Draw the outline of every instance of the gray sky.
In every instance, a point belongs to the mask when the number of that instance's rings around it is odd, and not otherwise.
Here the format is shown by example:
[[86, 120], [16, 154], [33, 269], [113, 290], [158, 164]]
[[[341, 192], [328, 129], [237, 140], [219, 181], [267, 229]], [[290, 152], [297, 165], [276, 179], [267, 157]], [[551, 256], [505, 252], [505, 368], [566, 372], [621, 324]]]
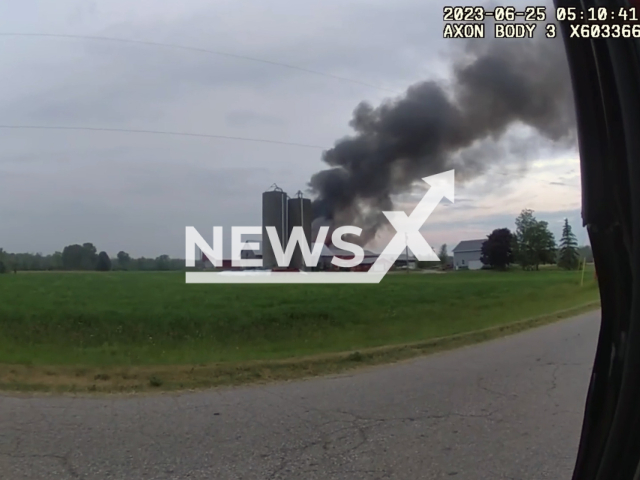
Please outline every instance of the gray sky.
[[[0, 33], [14, 32], [101, 36], [184, 45], [289, 64], [367, 83], [377, 88], [279, 66], [206, 53], [144, 45], [63, 38], [0, 36], [2, 87], [0, 91], [0, 125], [33, 125], [156, 130], [260, 138], [328, 147], [351, 132], [348, 123], [357, 104], [364, 99], [374, 104], [423, 79], [446, 79], [453, 40], [442, 40], [442, 3], [413, 0], [321, 1], [315, 2], [218, 0], [147, 1], [26, 0], [0, 3]], [[0, 246], [9, 251], [50, 253], [72, 243], [92, 242], [113, 256], [121, 249], [135, 256], [184, 255], [184, 226], [193, 225], [208, 239], [213, 225], [260, 225], [260, 194], [275, 182], [291, 194], [305, 187], [311, 175], [324, 167], [319, 149], [229, 140], [121, 133], [0, 129]], [[524, 208], [534, 208], [539, 219], [547, 220], [558, 238], [563, 217], [568, 217], [581, 244], [587, 241], [580, 219], [580, 183], [577, 153], [539, 150], [516, 160], [506, 151], [504, 161], [479, 180], [457, 188], [457, 203], [439, 207], [423, 231], [433, 246], [486, 236], [493, 228], [512, 227], [514, 218]], [[399, 199], [398, 204], [410, 209], [415, 196]]]

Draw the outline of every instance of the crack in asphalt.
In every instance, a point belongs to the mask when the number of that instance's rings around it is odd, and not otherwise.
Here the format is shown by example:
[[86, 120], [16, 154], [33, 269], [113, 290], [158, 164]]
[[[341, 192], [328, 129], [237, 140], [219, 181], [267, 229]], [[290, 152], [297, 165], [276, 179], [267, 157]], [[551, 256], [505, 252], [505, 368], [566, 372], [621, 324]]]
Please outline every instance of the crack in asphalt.
[[[597, 324], [576, 320], [523, 334], [518, 341], [507, 339], [357, 374], [255, 387], [242, 387], [194, 393], [121, 398], [49, 397], [0, 397], [0, 457], [3, 466], [19, 469], [38, 466], [46, 471], [45, 458], [58, 462], [65, 476], [76, 480], [112, 478], [231, 479], [269, 480], [305, 478], [310, 480], [448, 478], [459, 480], [536, 478], [550, 471], [569, 477], [573, 464], [593, 354], [589, 347], [597, 338]], [[54, 480], [44, 472], [35, 480]], [[571, 335], [576, 329], [586, 333]]]

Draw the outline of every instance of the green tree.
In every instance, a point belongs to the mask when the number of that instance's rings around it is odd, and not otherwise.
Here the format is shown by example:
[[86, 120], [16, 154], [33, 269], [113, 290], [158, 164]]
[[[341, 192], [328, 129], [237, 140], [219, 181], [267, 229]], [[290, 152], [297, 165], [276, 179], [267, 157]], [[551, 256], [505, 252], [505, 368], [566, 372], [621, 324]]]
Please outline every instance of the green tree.
[[61, 254], [62, 267], [67, 270], [93, 270], [96, 268], [98, 257], [95, 246], [91, 243], [84, 243], [83, 245], [75, 244], [67, 246], [64, 248]]
[[47, 264], [45, 257], [41, 253], [37, 253], [34, 255], [28, 255], [27, 257], [29, 266], [29, 270], [46, 270]]
[[101, 271], [107, 271], [111, 270], [111, 261], [107, 253], [103, 251], [101, 251], [98, 255], [96, 265], [96, 270]]
[[438, 256], [440, 260], [440, 265], [445, 268], [448, 263], [449, 258], [446, 244], [442, 244], [439, 251]]
[[64, 248], [62, 254], [62, 258], [63, 268], [66, 270], [79, 270], [83, 269], [85, 256], [87, 255], [87, 251], [81, 245], [77, 244], [72, 244], [74, 245], [69, 245]]
[[96, 247], [91, 243], [85, 243], [81, 246], [85, 251], [83, 258], [83, 268], [88, 270], [92, 270], [96, 268], [97, 264], [98, 256]]
[[552, 264], [556, 263], [556, 256], [557, 248], [554, 235], [549, 229], [548, 222], [544, 221], [538, 221], [534, 230], [534, 243], [537, 253], [538, 262], [535, 265], [537, 271], [539, 264]]
[[134, 264], [136, 269], [142, 271], [152, 271], [156, 269], [156, 263], [154, 259], [150, 258], [141, 257], [134, 260]]
[[126, 270], [130, 266], [131, 260], [130, 255], [124, 251], [120, 251], [117, 255], [118, 265], [120, 269], [122, 269]]
[[170, 257], [167, 255], [161, 255], [155, 259], [155, 269], [163, 271], [165, 270], [169, 270], [170, 268]]
[[555, 263], [555, 256], [556, 248], [554, 236], [550, 231], [548, 227], [548, 223], [544, 221], [538, 221], [533, 215], [533, 210], [525, 209], [521, 213], [516, 220], [515, 247], [515, 257], [517, 262], [521, 265], [523, 269], [533, 269], [538, 270], [540, 264]]
[[510, 230], [506, 228], [496, 229], [487, 237], [487, 240], [483, 243], [481, 253], [481, 260], [483, 264], [498, 269], [505, 269], [509, 264], [513, 263], [514, 258], [513, 251], [513, 235]]
[[81, 246], [91, 255], [97, 255], [97, 250], [95, 246], [91, 243], [89, 242], [90, 243], [85, 243]]
[[0, 261], [0, 274], [2, 274], [6, 273], [7, 269], [6, 265], [5, 264], [1, 259]]
[[580, 255], [578, 249], [577, 238], [573, 233], [567, 218], [565, 221], [559, 247], [558, 264], [559, 267], [567, 270], [573, 270], [578, 268], [580, 260]]
[[52, 255], [51, 254], [50, 263], [50, 268], [54, 270], [59, 270], [63, 268], [62, 253], [57, 251]]

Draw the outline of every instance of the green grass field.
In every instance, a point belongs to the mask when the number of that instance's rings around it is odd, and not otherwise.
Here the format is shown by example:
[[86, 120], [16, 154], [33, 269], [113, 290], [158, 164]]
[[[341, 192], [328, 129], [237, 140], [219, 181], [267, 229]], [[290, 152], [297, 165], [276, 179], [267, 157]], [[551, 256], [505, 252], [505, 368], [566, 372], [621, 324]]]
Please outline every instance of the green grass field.
[[455, 272], [444, 274], [390, 274], [378, 285], [185, 285], [183, 273], [149, 273], [127, 272], [93, 273], [24, 273], [0, 275], [0, 364], [10, 365], [103, 367], [108, 366], [180, 365], [279, 359], [332, 352], [351, 351], [385, 345], [419, 341], [486, 328], [573, 307], [598, 300], [598, 289], [591, 270], [586, 272], [584, 286], [580, 286], [580, 272], [546, 270], [537, 272]]

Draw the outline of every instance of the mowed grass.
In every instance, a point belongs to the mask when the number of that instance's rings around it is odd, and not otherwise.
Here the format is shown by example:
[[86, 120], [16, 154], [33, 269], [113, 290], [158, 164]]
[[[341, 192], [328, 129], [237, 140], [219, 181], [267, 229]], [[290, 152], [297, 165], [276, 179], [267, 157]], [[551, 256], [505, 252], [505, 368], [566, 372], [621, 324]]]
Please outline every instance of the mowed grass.
[[584, 286], [580, 286], [581, 273], [550, 270], [535, 272], [454, 272], [443, 274], [390, 274], [378, 285], [186, 285], [183, 272], [144, 273], [140, 272], [0, 274], [0, 364], [90, 366], [200, 365], [215, 362], [240, 362], [281, 359], [334, 352], [354, 351], [374, 347], [420, 341], [492, 327], [597, 301], [599, 297], [592, 269], [586, 272]]

